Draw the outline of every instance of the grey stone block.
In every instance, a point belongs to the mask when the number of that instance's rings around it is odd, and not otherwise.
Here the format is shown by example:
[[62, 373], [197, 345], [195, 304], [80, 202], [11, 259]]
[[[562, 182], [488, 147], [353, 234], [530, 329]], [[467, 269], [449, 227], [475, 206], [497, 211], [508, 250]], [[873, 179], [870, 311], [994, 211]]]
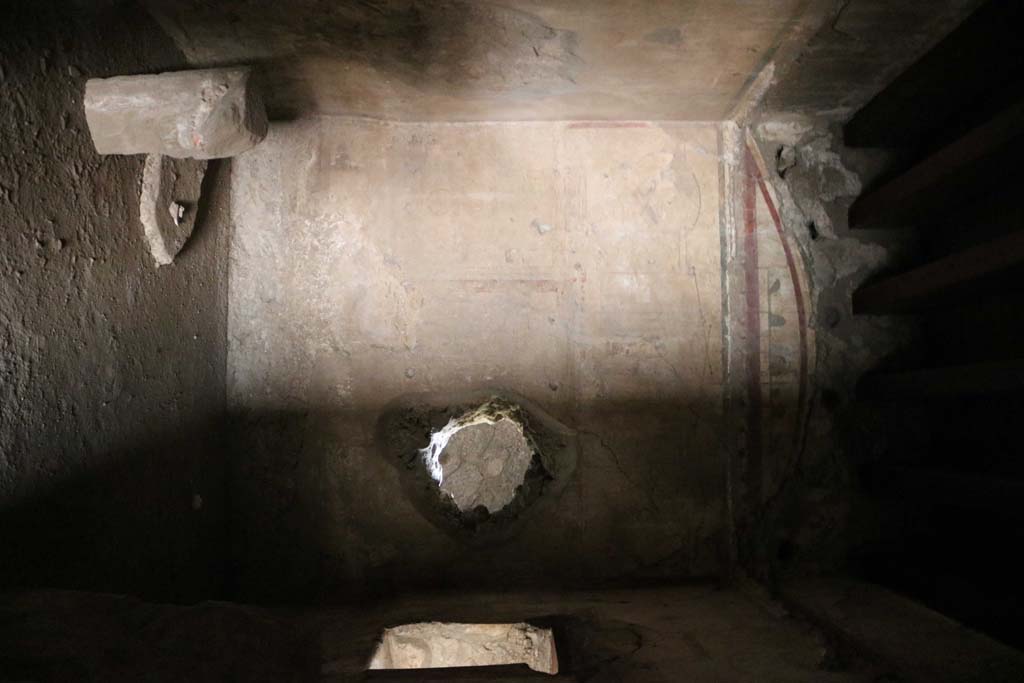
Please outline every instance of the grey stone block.
[[162, 73], [157, 75], [124, 76], [87, 80], [84, 101], [85, 113], [96, 150], [101, 154], [124, 154], [155, 153], [177, 158], [213, 159], [234, 156], [252, 148], [266, 137], [267, 123], [264, 103], [248, 67]]
[[200, 197], [201, 187], [207, 164], [205, 160], [184, 160], [153, 154], [148, 156], [144, 167], [143, 180], [140, 196], [140, 217], [147, 243], [157, 267], [170, 264], [183, 247], [193, 231]]

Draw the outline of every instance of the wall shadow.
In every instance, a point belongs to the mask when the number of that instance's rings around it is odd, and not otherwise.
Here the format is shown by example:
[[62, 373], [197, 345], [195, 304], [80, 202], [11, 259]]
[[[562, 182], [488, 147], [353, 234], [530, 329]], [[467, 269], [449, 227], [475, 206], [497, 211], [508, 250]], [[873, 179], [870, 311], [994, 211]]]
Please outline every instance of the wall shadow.
[[[569, 424], [579, 460], [569, 480], [556, 492], [544, 492], [520, 513], [513, 532], [478, 538], [459, 536], [435, 523], [408, 497], [408, 457], [398, 457], [377, 431], [382, 411], [260, 412], [214, 419], [180, 430], [157, 432], [102, 457], [102, 463], [65, 477], [34, 496], [0, 509], [0, 541], [9, 551], [0, 568], [0, 591], [45, 587], [132, 594], [168, 603], [218, 599], [267, 604], [340, 604], [429, 590], [543, 588], [549, 590], [610, 588], [728, 580], [730, 551], [725, 455], [731, 439], [722, 430], [721, 406], [713, 403], [682, 405], [675, 401], [607, 402], [592, 406]], [[710, 430], [719, 445], [712, 451], [692, 452], [694, 428]]]
[[[676, 401], [604, 402], [566, 424], [577, 462], [566, 482], [554, 482], [497, 533], [486, 525], [454, 533], [409, 492], [424, 482], [419, 460], [396, 452], [392, 440], [380, 431], [386, 411], [268, 412], [233, 416], [230, 429], [231, 569], [230, 598], [244, 602], [326, 604], [427, 590], [464, 588], [493, 589], [536, 587], [559, 589], [631, 586], [719, 578], [727, 557], [724, 444], [696, 453], [694, 430], [709, 430], [717, 444], [722, 406], [711, 403], [683, 405]], [[421, 448], [429, 441], [429, 430], [423, 429]]]
[[52, 485], [35, 487], [38, 493], [0, 507], [0, 547], [4, 548], [0, 571], [0, 591], [53, 588], [133, 594], [153, 601], [190, 602], [223, 596], [228, 563], [226, 477], [226, 444], [219, 420], [211, 420], [179, 429], [156, 431], [111, 453], [93, 458], [76, 472], [62, 473]]

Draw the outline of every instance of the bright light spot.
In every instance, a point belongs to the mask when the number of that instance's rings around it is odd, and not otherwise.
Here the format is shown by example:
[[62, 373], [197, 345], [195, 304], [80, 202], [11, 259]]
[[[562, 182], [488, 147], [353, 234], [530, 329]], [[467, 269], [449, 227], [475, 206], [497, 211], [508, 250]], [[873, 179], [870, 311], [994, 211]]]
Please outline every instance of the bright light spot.
[[518, 488], [522, 484], [533, 459], [534, 451], [530, 441], [524, 433], [519, 411], [515, 406], [499, 399], [493, 399], [478, 408], [456, 418], [451, 418], [445, 426], [431, 435], [428, 445], [420, 451], [425, 467], [443, 492], [452, 498], [461, 511], [469, 511], [483, 505], [490, 513], [497, 513], [514, 499]]
[[558, 661], [552, 630], [535, 627], [525, 623], [507, 624], [471, 624], [430, 622], [403, 625], [385, 629], [383, 636], [369, 664], [368, 669], [422, 669], [491, 666], [524, 664], [532, 670], [553, 675], [558, 673]]
[[[444, 472], [440, 462], [441, 454], [453, 435], [470, 424], [462, 424], [457, 418], [451, 418], [447, 424], [440, 430], [432, 434], [428, 446], [419, 450], [426, 466], [432, 477], [439, 485], [443, 483]], [[481, 421], [472, 424], [490, 423], [487, 418], [482, 418]]]

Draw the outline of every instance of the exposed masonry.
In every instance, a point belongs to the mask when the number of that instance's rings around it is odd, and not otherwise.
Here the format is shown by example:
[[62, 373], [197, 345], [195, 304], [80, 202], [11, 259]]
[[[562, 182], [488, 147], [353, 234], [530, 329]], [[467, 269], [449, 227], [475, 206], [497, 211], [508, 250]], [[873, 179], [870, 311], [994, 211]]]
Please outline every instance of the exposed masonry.
[[498, 512], [514, 498], [517, 488], [521, 485], [533, 458], [533, 451], [522, 432], [522, 426], [509, 419], [502, 419], [494, 423], [484, 423], [467, 426], [455, 433], [441, 453], [439, 462], [443, 477], [439, 484], [441, 490], [450, 495], [461, 510], [467, 511], [482, 505], [491, 513]]

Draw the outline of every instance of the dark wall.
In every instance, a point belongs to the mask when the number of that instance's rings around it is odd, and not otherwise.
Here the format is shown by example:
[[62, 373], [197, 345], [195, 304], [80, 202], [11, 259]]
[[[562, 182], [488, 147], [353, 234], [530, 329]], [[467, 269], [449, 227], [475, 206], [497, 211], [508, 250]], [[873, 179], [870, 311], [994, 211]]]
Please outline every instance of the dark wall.
[[1021, 4], [1012, 0], [989, 0], [863, 107], [843, 127], [848, 145], [887, 149], [894, 158], [850, 208], [850, 225], [873, 240], [908, 234], [916, 244], [899, 263], [886, 264], [852, 295], [858, 319], [913, 322], [915, 331], [896, 352], [859, 381], [858, 403], [883, 415], [877, 440], [887, 446], [860, 461], [864, 496], [860, 519], [873, 530], [852, 552], [853, 567], [868, 578], [911, 595], [934, 609], [1018, 647], [1024, 643], [1019, 617], [1024, 601], [1019, 579], [1022, 566], [1014, 551], [1024, 539], [1020, 524], [1024, 477], [1020, 454], [1019, 421], [1024, 402], [1024, 362], [1022, 358], [1024, 246], [1019, 195], [1024, 134], [1021, 129], [1019, 27], [1024, 17]]
[[87, 78], [187, 68], [181, 55], [144, 10], [131, 3], [4, 2], [0, 16], [0, 356], [0, 590], [29, 585], [134, 592], [171, 600], [212, 595], [220, 581], [222, 479], [217, 438], [211, 428], [224, 408], [228, 166], [210, 167], [195, 233], [174, 264], [156, 269], [147, 248], [137, 213], [143, 156], [98, 156], [93, 149], [82, 109], [82, 93]]

